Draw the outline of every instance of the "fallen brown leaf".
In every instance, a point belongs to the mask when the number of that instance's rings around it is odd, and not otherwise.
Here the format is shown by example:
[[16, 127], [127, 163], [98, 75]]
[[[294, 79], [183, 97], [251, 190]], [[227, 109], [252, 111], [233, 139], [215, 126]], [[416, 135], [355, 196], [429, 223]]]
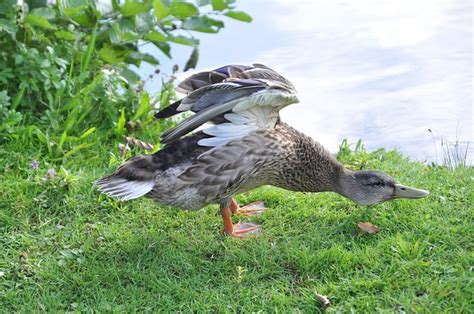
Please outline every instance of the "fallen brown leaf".
[[321, 306], [326, 307], [330, 305], [330, 301], [326, 296], [316, 293], [316, 297], [321, 305]]
[[379, 232], [380, 230], [378, 227], [369, 222], [360, 222], [357, 224], [360, 229], [364, 232], [368, 234], [374, 234]]

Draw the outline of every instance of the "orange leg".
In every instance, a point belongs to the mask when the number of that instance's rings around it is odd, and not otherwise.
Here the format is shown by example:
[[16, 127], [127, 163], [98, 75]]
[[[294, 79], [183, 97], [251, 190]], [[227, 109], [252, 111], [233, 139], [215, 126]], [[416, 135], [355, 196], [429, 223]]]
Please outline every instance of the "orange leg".
[[221, 215], [223, 219], [224, 224], [224, 228], [223, 233], [227, 235], [232, 235], [233, 231], [233, 224], [231, 218], [232, 215], [231, 208], [225, 207], [221, 207]]
[[224, 224], [224, 228], [223, 232], [225, 235], [229, 235], [234, 237], [241, 238], [258, 235], [261, 231], [261, 226], [253, 223], [238, 223], [233, 225], [231, 218], [232, 214], [232, 210], [231, 206], [227, 207], [221, 207], [221, 213], [223, 220]]
[[235, 200], [233, 199], [232, 198], [230, 205], [230, 209], [232, 213], [232, 214], [236, 213], [239, 208], [239, 206]]

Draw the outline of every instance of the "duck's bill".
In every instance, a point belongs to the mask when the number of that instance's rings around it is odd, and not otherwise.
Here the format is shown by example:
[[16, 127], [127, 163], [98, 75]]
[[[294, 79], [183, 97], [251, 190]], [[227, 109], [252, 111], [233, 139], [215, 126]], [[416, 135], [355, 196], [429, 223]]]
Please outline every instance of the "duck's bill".
[[399, 198], [403, 198], [416, 199], [425, 197], [429, 195], [430, 193], [429, 191], [421, 189], [418, 189], [406, 186], [400, 184], [396, 184], [395, 187], [394, 197]]

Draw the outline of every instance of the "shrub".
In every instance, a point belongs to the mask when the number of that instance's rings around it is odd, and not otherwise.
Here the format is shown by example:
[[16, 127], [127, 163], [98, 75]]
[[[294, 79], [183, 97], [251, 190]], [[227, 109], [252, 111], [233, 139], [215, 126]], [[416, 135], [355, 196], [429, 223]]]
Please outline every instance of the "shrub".
[[139, 50], [139, 45], [149, 43], [153, 44], [171, 58], [171, 44], [189, 45], [193, 50], [185, 68], [193, 68], [197, 61], [199, 40], [193, 36], [194, 32], [216, 33], [224, 26], [223, 22], [213, 17], [223, 15], [243, 21], [250, 21], [250, 17], [242, 12], [234, 11], [232, 0], [199, 1], [200, 7], [185, 1], [147, 0], [46, 0], [32, 0], [28, 1], [4, 0], [0, 5], [0, 105], [1, 141], [16, 139], [25, 134], [35, 143], [39, 143], [48, 153], [51, 159], [58, 161], [93, 145], [99, 131], [101, 140], [123, 136], [126, 132], [151, 124], [161, 129], [153, 120], [151, 110], [157, 105], [166, 105], [174, 97], [173, 78], [163, 82], [163, 91], [158, 95], [149, 95], [143, 88], [143, 83], [138, 75], [130, 69], [130, 65], [140, 66], [143, 61], [159, 67], [159, 61], [153, 56]]

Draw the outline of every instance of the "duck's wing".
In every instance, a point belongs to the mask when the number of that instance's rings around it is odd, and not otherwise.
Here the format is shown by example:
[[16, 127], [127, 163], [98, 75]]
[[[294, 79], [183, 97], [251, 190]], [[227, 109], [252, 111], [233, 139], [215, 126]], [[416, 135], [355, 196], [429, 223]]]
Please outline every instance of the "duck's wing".
[[179, 103], [175, 103], [159, 112], [156, 116], [160, 118], [169, 117], [179, 112], [191, 111], [195, 114], [181, 122], [174, 128], [169, 130], [162, 135], [162, 143], [169, 143], [192, 131], [207, 122], [213, 122], [217, 124], [202, 131], [212, 137], [199, 141], [202, 146], [218, 146], [224, 144], [230, 140], [241, 137], [258, 128], [273, 128], [279, 119], [278, 111], [287, 105], [298, 102], [295, 89], [289, 81], [273, 70], [261, 64], [254, 64], [253, 66], [231, 65], [222, 67], [212, 71], [196, 73], [178, 85], [178, 90], [187, 94]]

